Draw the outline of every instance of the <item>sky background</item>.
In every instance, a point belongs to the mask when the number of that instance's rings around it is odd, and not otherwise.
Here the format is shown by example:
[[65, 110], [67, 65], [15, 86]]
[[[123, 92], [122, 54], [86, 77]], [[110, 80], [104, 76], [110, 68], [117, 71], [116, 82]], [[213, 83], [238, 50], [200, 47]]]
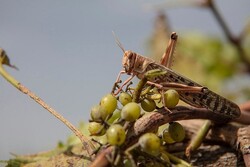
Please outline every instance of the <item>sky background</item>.
[[[122, 52], [116, 44], [112, 32], [114, 30], [125, 48], [141, 54], [146, 54], [146, 42], [153, 30], [153, 25], [156, 12], [145, 8], [146, 3], [159, 4], [167, 1], [162, 0], [136, 1], [130, 0], [126, 1], [114, 0], [100, 1], [102, 0], [91, 1], [77, 0], [73, 1], [63, 0], [45, 0], [41, 1], [35, 0], [20, 1], [16, 0], [0, 0], [0, 47], [5, 49], [13, 64], [18, 67], [19, 71], [6, 67], [8, 72], [43, 99], [72, 123], [76, 125], [82, 120], [87, 122], [91, 106], [97, 104], [103, 95], [109, 93], [118, 73], [121, 69]], [[63, 124], [25, 95], [18, 91], [0, 76], [0, 159], [6, 159], [11, 158], [10, 153], [23, 154], [45, 151], [54, 148], [59, 140], [65, 140], [71, 131]], [[164, 9], [168, 15], [172, 28], [181, 37], [182, 33], [198, 31], [216, 35], [222, 33], [220, 28], [209, 11], [205, 9], [190, 8]], [[217, 0], [217, 5], [233, 32], [237, 35], [250, 17], [250, 0]]]

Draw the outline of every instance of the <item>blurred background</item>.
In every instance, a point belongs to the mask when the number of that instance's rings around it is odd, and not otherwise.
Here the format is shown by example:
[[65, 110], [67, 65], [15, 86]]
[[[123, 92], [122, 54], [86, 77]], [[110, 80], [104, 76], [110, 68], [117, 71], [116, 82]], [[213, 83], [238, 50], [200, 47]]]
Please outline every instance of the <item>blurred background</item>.
[[[250, 81], [248, 61], [250, 61], [249, 47], [250, 41], [249, 35], [250, 2], [246, 0], [216, 0], [215, 4], [233, 35], [242, 38], [241, 45], [248, 56], [242, 59], [236, 47], [228, 41], [222, 29], [213, 15], [210, 9], [198, 6], [201, 1], [174, 1], [154, 0], [144, 1], [140, 0], [134, 1], [72, 1], [62, 0], [24, 1], [11, 0], [7, 1], [0, 1], [0, 47], [5, 49], [12, 63], [18, 67], [19, 71], [6, 67], [7, 71], [43, 99], [72, 123], [77, 126], [80, 121], [88, 121], [90, 108], [99, 102], [100, 98], [111, 90], [117, 75], [121, 68], [122, 51], [116, 44], [111, 31], [114, 31], [126, 50], [131, 50], [158, 60], [165, 48], [171, 32], [175, 31], [179, 36], [174, 62], [173, 69], [182, 74], [202, 84], [240, 104], [250, 98], [250, 90], [249, 85]], [[55, 147], [59, 140], [63, 141], [72, 133], [69, 129], [45, 110], [13, 87], [0, 76], [0, 160], [11, 158], [11, 153], [20, 154], [26, 154], [49, 150]]]

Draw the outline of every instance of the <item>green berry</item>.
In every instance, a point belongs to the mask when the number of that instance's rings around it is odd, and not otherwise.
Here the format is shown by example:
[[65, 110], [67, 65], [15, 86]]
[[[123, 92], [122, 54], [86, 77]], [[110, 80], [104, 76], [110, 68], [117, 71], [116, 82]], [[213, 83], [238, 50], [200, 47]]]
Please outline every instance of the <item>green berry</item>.
[[142, 135], [139, 139], [139, 143], [143, 151], [144, 151], [149, 154], [154, 155], [158, 155], [160, 150], [161, 143], [160, 140], [156, 134], [152, 133], [146, 133]]
[[101, 120], [101, 114], [100, 109], [100, 105], [96, 105], [92, 107], [91, 110], [91, 114], [90, 112], [91, 118], [93, 121], [97, 121]]
[[129, 103], [133, 100], [132, 99], [131, 95], [126, 92], [122, 92], [119, 96], [119, 99], [120, 103], [124, 106], [128, 103]]
[[141, 106], [143, 110], [147, 112], [151, 112], [151, 111], [155, 110], [156, 106], [156, 105], [155, 101], [151, 99], [146, 99], [146, 98], [141, 102]]
[[103, 107], [104, 110], [106, 110], [107, 114], [108, 115], [112, 114], [115, 110], [117, 107], [117, 101], [116, 96], [115, 98], [112, 94], [108, 94], [102, 98], [100, 102], [100, 106]]
[[107, 110], [107, 109], [102, 106], [100, 106], [99, 110], [102, 120], [107, 121], [105, 120], [111, 116], [111, 115]]
[[101, 123], [95, 122], [90, 122], [88, 128], [88, 129], [90, 133], [90, 135], [100, 136], [105, 134], [105, 130], [106, 131], [104, 127]]
[[121, 116], [121, 110], [118, 110], [118, 109], [114, 111], [112, 115], [108, 120], [108, 123], [111, 124], [115, 121], [119, 119]]
[[119, 146], [123, 144], [125, 140], [126, 136], [124, 128], [119, 124], [114, 124], [112, 125], [108, 128], [108, 129], [106, 133], [108, 143], [112, 145], [117, 145]]
[[172, 122], [172, 124], [171, 122], [168, 129], [172, 139], [177, 142], [181, 142], [185, 137], [185, 131], [183, 127], [180, 123], [176, 122]]
[[174, 108], [178, 103], [179, 101], [179, 95], [177, 91], [173, 89], [171, 89], [167, 90], [164, 94], [164, 98], [166, 107], [172, 109], [170, 108]]
[[138, 104], [134, 102], [131, 102], [127, 104], [122, 108], [121, 114], [121, 118], [127, 121], [134, 121], [139, 118], [141, 110], [139, 105]]

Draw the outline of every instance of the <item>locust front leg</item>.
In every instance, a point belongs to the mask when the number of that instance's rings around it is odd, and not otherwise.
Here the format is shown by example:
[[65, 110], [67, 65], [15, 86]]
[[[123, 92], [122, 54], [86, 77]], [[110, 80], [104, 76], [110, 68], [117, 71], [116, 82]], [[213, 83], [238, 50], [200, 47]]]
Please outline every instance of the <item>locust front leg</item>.
[[121, 86], [120, 86], [116, 92], [115, 91], [116, 88], [118, 83], [120, 83], [120, 79], [121, 75], [126, 73], [127, 72], [123, 70], [121, 71], [120, 71], [117, 77], [116, 81], [112, 90], [112, 92], [115, 96], [121, 92], [122, 88], [126, 85], [133, 79], [135, 75], [133, 74], [125, 81], [123, 82]]

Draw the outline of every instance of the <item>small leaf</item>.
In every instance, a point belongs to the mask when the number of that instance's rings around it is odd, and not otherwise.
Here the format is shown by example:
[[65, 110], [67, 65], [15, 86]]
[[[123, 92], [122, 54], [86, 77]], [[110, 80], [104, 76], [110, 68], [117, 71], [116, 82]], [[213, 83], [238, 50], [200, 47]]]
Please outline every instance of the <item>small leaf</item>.
[[1, 48], [0, 49], [0, 58], [1, 64], [4, 64], [8, 66], [17, 70], [19, 69], [15, 66], [10, 64], [10, 60], [7, 55], [5, 51]]

